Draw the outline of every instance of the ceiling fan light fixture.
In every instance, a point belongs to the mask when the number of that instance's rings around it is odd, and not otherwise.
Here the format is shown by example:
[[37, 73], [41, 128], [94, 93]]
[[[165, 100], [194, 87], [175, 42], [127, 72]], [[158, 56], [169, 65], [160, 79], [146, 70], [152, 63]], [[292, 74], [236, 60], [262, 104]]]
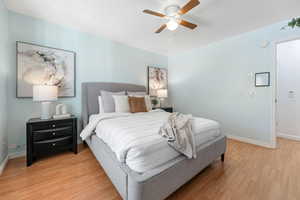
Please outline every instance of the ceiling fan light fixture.
[[161, 25], [155, 32], [156, 34], [160, 33], [166, 28], [172, 31], [176, 30], [177, 29], [179, 25], [183, 26], [192, 30], [196, 28], [198, 26], [181, 18], [184, 15], [194, 8], [200, 4], [200, 0], [190, 0], [182, 7], [181, 7], [177, 5], [171, 5], [166, 7], [164, 11], [166, 12], [164, 14], [162, 13], [150, 10], [148, 9], [142, 11], [145, 13], [154, 16], [162, 18], [169, 20], [168, 22]]
[[167, 28], [172, 31], [176, 30], [178, 27], [178, 22], [174, 19], [170, 19], [168, 23], [167, 24]]

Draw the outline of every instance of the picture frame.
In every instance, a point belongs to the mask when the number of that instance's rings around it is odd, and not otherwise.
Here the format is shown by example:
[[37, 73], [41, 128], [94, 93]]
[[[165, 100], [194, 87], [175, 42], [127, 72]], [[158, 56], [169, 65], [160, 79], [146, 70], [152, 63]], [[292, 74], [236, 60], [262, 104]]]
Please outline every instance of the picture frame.
[[76, 52], [68, 50], [51, 47], [37, 44], [19, 41], [16, 41], [16, 98], [32, 98], [33, 94], [32, 87], [34, 85], [54, 85], [58, 86], [58, 97], [61, 98], [76, 97]]
[[269, 87], [270, 85], [270, 72], [262, 72], [258, 73], [255, 73], [255, 87]]
[[168, 89], [168, 70], [164, 68], [163, 68], [148, 66], [147, 71], [147, 75], [148, 79], [147, 80], [148, 92], [150, 97], [157, 97], [157, 90], [162, 89]]

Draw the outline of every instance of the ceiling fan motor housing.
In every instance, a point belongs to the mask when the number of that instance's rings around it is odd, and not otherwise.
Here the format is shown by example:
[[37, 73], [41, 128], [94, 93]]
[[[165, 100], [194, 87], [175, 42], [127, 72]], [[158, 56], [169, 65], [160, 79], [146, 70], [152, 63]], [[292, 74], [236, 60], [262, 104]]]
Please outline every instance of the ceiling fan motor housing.
[[178, 11], [179, 13], [180, 7], [177, 5], [171, 5], [165, 8], [165, 12], [168, 17], [179, 17]]

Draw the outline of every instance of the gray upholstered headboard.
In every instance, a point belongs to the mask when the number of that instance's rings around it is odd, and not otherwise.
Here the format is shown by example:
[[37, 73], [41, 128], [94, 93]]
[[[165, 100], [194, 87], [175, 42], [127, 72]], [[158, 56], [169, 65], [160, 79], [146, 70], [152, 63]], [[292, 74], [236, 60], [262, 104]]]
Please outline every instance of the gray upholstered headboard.
[[146, 93], [146, 87], [144, 86], [132, 84], [122, 83], [97, 82], [84, 82], [86, 83], [82, 83], [82, 112], [83, 128], [87, 125], [89, 118], [90, 115], [99, 113], [98, 98], [100, 94], [100, 90], [113, 91], [111, 92], [128, 91], [145, 91]]

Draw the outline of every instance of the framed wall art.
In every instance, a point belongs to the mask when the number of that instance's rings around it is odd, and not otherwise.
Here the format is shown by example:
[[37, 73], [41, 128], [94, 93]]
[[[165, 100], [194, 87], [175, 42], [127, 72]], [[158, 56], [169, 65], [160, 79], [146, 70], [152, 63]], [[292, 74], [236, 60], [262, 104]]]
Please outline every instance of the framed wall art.
[[72, 51], [38, 45], [30, 43], [22, 42], [17, 41], [16, 45], [17, 59], [17, 87], [16, 94], [17, 98], [28, 98], [32, 97], [33, 93], [32, 88], [33, 85], [53, 85], [58, 86], [58, 97], [75, 97], [76, 93], [75, 75], [76, 69], [76, 53]]
[[168, 88], [168, 73], [167, 69], [154, 67], [148, 67], [148, 91], [150, 96], [157, 97], [157, 91], [160, 90], [167, 90]]

